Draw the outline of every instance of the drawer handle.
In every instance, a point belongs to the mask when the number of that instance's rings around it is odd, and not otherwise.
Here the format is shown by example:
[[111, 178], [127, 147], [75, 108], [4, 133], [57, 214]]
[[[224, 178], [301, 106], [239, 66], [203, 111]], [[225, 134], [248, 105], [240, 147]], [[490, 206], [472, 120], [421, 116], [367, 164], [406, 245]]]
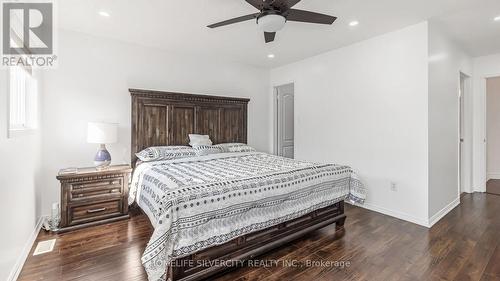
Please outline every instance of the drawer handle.
[[87, 213], [94, 213], [101, 212], [107, 210], [107, 208], [101, 208], [97, 209], [87, 210]]

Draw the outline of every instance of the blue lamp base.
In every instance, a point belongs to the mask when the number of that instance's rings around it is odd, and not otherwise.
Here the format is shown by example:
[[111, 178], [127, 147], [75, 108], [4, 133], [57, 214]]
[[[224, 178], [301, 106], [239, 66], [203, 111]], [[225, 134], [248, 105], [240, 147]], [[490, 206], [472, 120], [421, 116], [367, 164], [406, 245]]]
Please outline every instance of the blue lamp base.
[[106, 169], [111, 163], [111, 156], [109, 152], [107, 150], [105, 144], [101, 144], [99, 149], [94, 159], [94, 164], [97, 169]]

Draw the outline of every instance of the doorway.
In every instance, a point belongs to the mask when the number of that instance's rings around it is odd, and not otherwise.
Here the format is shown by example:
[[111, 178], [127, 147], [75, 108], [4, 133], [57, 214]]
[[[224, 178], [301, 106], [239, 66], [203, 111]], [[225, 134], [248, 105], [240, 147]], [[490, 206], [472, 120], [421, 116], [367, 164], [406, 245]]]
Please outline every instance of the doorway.
[[275, 153], [279, 156], [290, 158], [294, 158], [294, 83], [275, 87], [275, 146]]
[[466, 121], [465, 112], [465, 103], [466, 89], [467, 91], [466, 84], [470, 77], [460, 72], [459, 97], [459, 194], [466, 190], [466, 181], [465, 177], [467, 173], [466, 171], [465, 158], [465, 149], [466, 151], [465, 144], [465, 119]]
[[486, 165], [487, 175], [486, 192], [500, 195], [500, 77], [486, 78]]

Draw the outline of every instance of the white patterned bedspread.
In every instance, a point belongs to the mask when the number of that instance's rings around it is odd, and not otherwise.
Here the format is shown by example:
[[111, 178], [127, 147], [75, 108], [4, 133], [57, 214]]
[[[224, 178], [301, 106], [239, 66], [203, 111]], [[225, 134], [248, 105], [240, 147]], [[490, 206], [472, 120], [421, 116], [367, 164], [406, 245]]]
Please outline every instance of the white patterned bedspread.
[[173, 260], [213, 246], [222, 244], [242, 235], [269, 227], [301, 216], [312, 211], [331, 205], [341, 200], [347, 200], [363, 203], [365, 196], [365, 189], [350, 167], [326, 164], [317, 164], [285, 158], [258, 152], [245, 152], [243, 153], [225, 153], [166, 161], [149, 162], [140, 164], [134, 172], [130, 194], [129, 203], [136, 201], [149, 218], [154, 228], [153, 234], [142, 257], [142, 262], [150, 280], [165, 280], [168, 263]]

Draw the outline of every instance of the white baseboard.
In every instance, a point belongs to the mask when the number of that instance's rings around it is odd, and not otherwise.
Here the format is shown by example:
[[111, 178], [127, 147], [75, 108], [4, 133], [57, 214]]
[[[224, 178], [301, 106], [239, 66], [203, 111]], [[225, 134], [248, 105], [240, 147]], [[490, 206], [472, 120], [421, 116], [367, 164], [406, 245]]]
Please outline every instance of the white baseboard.
[[26, 242], [21, 253], [13, 267], [7, 279], [7, 281], [16, 281], [22, 269], [27, 258], [36, 239], [38, 235], [43, 224], [43, 222], [46, 218], [47, 217], [43, 216], [38, 219], [38, 220], [36, 225], [32, 233]]
[[393, 217], [413, 223], [429, 228], [431, 227], [452, 210], [460, 204], [460, 198], [458, 197], [430, 218], [431, 219], [420, 218], [401, 212], [392, 210], [369, 203], [364, 203], [363, 205], [355, 204], [357, 206], [386, 215]]
[[429, 227], [431, 227], [447, 214], [457, 206], [460, 204], [460, 197], [458, 197], [434, 215], [429, 219]]
[[416, 224], [426, 227], [429, 227], [428, 220], [425, 218], [418, 218], [408, 214], [401, 212], [392, 210], [372, 204], [368, 202], [365, 202], [365, 203], [361, 205], [357, 204], [355, 205], [357, 206], [386, 215], [393, 217], [410, 222]]
[[493, 173], [491, 172], [487, 174], [487, 180], [494, 179], [500, 179], [500, 173]]

